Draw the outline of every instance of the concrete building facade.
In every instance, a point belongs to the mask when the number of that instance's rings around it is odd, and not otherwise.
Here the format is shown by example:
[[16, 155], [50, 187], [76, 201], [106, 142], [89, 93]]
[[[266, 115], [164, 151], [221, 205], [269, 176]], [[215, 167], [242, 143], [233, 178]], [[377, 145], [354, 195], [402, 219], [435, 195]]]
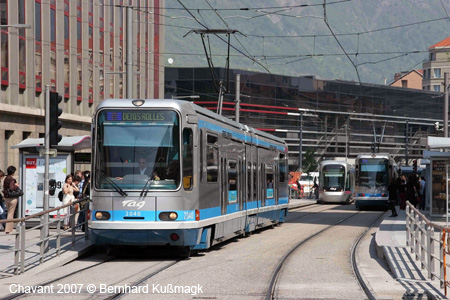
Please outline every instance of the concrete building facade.
[[422, 88], [425, 90], [429, 90], [437, 92], [444, 92], [444, 73], [450, 73], [450, 37], [449, 37], [429, 47], [429, 60], [423, 63], [423, 79]]
[[100, 101], [107, 98], [123, 98], [127, 95], [125, 74], [127, 58], [127, 6], [132, 7], [132, 62], [133, 68], [132, 93], [134, 98], [161, 98], [164, 93], [163, 81], [164, 77], [163, 59], [161, 54], [164, 50], [164, 31], [162, 13], [165, 0], [0, 0], [1, 33], [0, 61], [1, 65], [0, 122], [0, 169], [4, 169], [9, 165], [19, 165], [19, 152], [10, 148], [24, 139], [44, 137], [45, 95], [46, 86], [62, 95], [64, 100], [60, 106], [63, 110], [62, 118], [63, 122], [62, 136], [90, 135], [91, 120], [93, 112]]

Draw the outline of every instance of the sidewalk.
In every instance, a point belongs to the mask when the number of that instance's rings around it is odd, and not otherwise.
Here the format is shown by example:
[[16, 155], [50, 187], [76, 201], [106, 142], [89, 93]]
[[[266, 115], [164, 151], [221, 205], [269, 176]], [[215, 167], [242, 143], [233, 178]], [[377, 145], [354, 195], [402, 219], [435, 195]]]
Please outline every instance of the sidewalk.
[[[40, 230], [34, 229], [32, 230], [27, 230], [25, 234], [25, 274], [36, 274], [44, 270], [60, 266], [77, 258], [87, 252], [91, 246], [90, 240], [85, 240], [83, 232], [75, 232], [75, 247], [72, 247], [72, 233], [61, 230], [61, 237], [60, 242], [61, 248], [59, 257], [57, 256], [56, 249], [56, 238], [49, 239], [49, 256], [45, 257], [44, 262], [39, 264], [40, 247], [39, 243], [40, 239]], [[16, 240], [17, 231], [14, 231], [10, 234], [5, 234], [5, 232], [0, 232], [0, 279], [7, 277], [14, 276], [14, 260], [15, 256], [14, 252]], [[50, 229], [49, 236], [56, 234], [56, 229]]]

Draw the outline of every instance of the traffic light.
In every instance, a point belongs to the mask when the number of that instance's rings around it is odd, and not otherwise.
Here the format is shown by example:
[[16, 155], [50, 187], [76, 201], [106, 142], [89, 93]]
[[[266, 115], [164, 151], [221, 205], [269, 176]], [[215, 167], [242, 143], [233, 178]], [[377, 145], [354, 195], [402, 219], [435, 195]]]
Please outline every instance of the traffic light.
[[62, 137], [58, 132], [61, 127], [62, 127], [62, 123], [59, 119], [59, 117], [62, 113], [62, 109], [58, 107], [59, 104], [62, 100], [62, 96], [55, 92], [50, 92], [50, 146], [53, 146], [57, 145], [61, 141]]
[[417, 172], [417, 160], [413, 160], [413, 171], [416, 172]]

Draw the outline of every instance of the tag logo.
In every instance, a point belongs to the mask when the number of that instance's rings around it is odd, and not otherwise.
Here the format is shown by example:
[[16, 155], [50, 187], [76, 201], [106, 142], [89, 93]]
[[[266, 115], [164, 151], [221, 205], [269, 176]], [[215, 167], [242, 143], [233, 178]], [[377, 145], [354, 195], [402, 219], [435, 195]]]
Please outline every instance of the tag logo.
[[143, 209], [141, 208], [145, 205], [145, 201], [140, 201], [138, 202], [134, 200], [124, 200], [126, 201], [122, 201], [123, 207], [134, 207], [138, 209]]

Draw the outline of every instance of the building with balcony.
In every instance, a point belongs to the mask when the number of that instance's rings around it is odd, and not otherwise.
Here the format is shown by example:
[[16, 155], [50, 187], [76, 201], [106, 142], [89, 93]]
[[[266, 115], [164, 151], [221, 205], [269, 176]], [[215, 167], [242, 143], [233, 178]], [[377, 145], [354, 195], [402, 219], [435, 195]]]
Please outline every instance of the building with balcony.
[[[164, 43], [164, 32], [161, 11], [165, 0], [0, 0], [1, 36], [0, 58], [1, 68], [0, 112], [0, 136], [3, 141], [0, 148], [0, 169], [4, 169], [9, 165], [19, 165], [19, 151], [9, 148], [25, 139], [43, 137], [44, 133], [45, 94], [46, 86], [63, 96], [62, 113], [63, 127], [60, 132], [65, 136], [73, 136], [90, 134], [92, 114], [99, 102], [106, 98], [122, 98], [127, 96], [126, 84], [127, 38], [126, 6], [131, 6], [133, 51], [132, 56], [133, 73], [132, 92], [134, 98], [160, 98], [163, 94], [164, 69], [161, 55]], [[16, 24], [26, 24], [28, 28], [13, 26]]]
[[429, 90], [437, 92], [444, 92], [443, 82], [444, 84], [444, 73], [450, 73], [450, 37], [449, 37], [429, 47], [429, 60], [423, 63], [423, 79], [422, 86], [423, 90]]

